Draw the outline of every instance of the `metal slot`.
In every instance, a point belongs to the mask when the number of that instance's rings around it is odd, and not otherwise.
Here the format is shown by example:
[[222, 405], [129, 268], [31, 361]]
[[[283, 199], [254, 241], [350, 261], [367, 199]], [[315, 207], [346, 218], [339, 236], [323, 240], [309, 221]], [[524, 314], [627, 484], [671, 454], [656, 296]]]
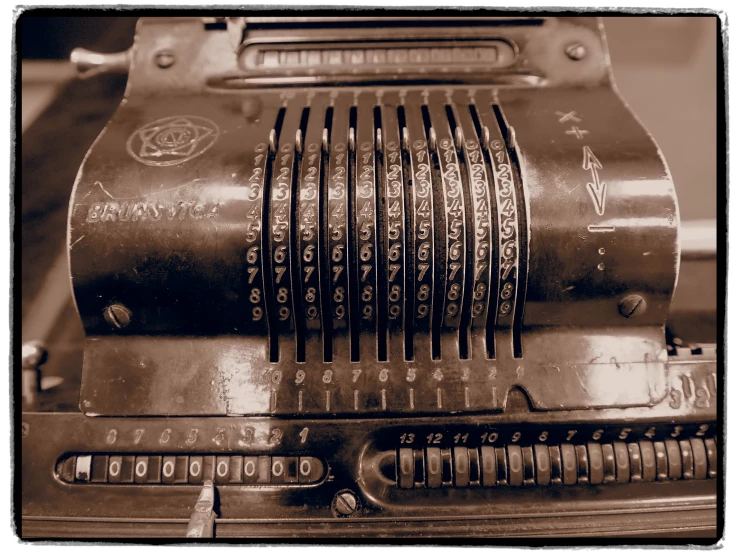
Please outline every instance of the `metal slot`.
[[329, 153], [329, 158], [324, 209], [325, 224], [324, 228], [326, 249], [323, 253], [323, 272], [326, 277], [327, 287], [325, 297], [328, 303], [323, 309], [327, 315], [325, 327], [331, 337], [329, 362], [351, 360], [350, 319], [350, 306], [349, 299], [354, 292], [350, 287], [349, 275], [351, 271], [349, 262], [350, 250], [350, 206], [348, 199], [351, 193], [350, 166], [350, 137], [352, 132], [350, 122], [350, 107], [344, 94], [333, 105], [330, 139], [326, 147]]
[[[384, 139], [383, 135], [382, 106], [377, 104], [373, 109], [373, 117], [375, 133], [375, 147], [374, 151], [376, 174], [375, 200], [376, 204], [376, 218], [375, 227], [377, 239], [377, 286], [376, 290], [377, 306], [377, 359], [381, 362], [388, 362], [388, 320], [390, 299], [389, 295], [388, 266], [390, 262], [388, 258], [387, 228], [387, 185], [388, 177], [386, 173], [383, 146]], [[396, 149], [395, 156], [399, 155]]]
[[347, 242], [346, 254], [348, 259], [348, 298], [349, 308], [348, 312], [350, 347], [350, 358], [352, 362], [358, 362], [360, 357], [359, 350], [359, 296], [357, 268], [357, 253], [354, 247], [357, 243], [356, 215], [356, 202], [355, 189], [357, 185], [356, 148], [357, 118], [357, 105], [352, 105], [349, 112], [349, 138], [347, 155], [349, 160], [349, 166], [346, 193], [349, 205], [348, 213]]
[[266, 294], [272, 302], [273, 309], [270, 324], [271, 337], [275, 337], [278, 348], [276, 353], [271, 347], [271, 359], [295, 360], [298, 337], [296, 333], [295, 292], [292, 268], [294, 261], [293, 245], [291, 241], [294, 226], [293, 217], [299, 153], [295, 149], [295, 136], [299, 131], [303, 113], [302, 101], [286, 108], [285, 114], [274, 158], [271, 187], [269, 198], [269, 249], [269, 281], [271, 281], [271, 294]]
[[426, 94], [421, 110], [422, 119], [428, 143], [430, 178], [430, 187], [431, 191], [428, 201], [430, 205], [430, 217], [433, 222], [433, 255], [435, 271], [435, 278], [432, 289], [431, 296], [432, 297], [430, 314], [431, 326], [431, 356], [433, 360], [441, 360], [441, 329], [443, 314], [447, 273], [445, 266], [439, 265], [442, 260], [446, 260], [446, 226], [441, 222], [446, 219], [443, 212], [444, 200], [443, 191], [441, 186], [441, 175], [436, 131], [433, 126], [428, 103], [428, 97]]
[[514, 358], [522, 358], [523, 354], [521, 341], [523, 316], [526, 292], [526, 285], [528, 273], [528, 225], [526, 213], [525, 200], [519, 162], [517, 156], [515, 138], [515, 131], [509, 128], [504, 115], [499, 105], [495, 104], [493, 108], [497, 121], [506, 142], [510, 159], [510, 166], [516, 199], [518, 230], [518, 266], [516, 270], [519, 276], [517, 283], [516, 302], [514, 303], [513, 330], [512, 338]]
[[274, 127], [269, 137], [269, 157], [266, 167], [264, 184], [262, 218], [261, 226], [262, 230], [262, 274], [264, 282], [263, 293], [265, 298], [266, 318], [268, 322], [269, 338], [269, 361], [275, 363], [279, 361], [279, 353], [276, 330], [272, 322], [274, 315], [274, 309], [269, 302], [273, 295], [271, 280], [269, 276], [271, 272], [270, 237], [270, 223], [269, 212], [274, 156], [284, 120], [286, 111], [284, 107], [279, 110]]
[[328, 226], [326, 212], [328, 201], [328, 181], [330, 177], [330, 168], [329, 164], [334, 110], [332, 106], [327, 108], [325, 115], [324, 128], [322, 136], [322, 151], [323, 155], [322, 172], [319, 189], [320, 204], [319, 211], [319, 226], [318, 233], [319, 247], [316, 255], [318, 262], [317, 271], [325, 276], [319, 283], [321, 295], [321, 314], [323, 334], [323, 360], [326, 364], [332, 360], [332, 307], [331, 303], [330, 276], [328, 269], [328, 263], [324, 253], [328, 251], [328, 241], [327, 232]]
[[[497, 298], [497, 290], [499, 270], [499, 250], [497, 238], [499, 234], [498, 219], [493, 215], [497, 213], [497, 201], [493, 186], [493, 175], [490, 158], [484, 155], [489, 138], [484, 132], [477, 109], [474, 104], [469, 104], [469, 111], [476, 133], [481, 156], [481, 163], [486, 185], [480, 196], [482, 204], [486, 199], [488, 212], [489, 228], [488, 236], [489, 266], [481, 274], [480, 284], [485, 288], [481, 302], [483, 307], [479, 318], [485, 321], [485, 350], [488, 359], [495, 359], [496, 351], [495, 319], [498, 307]], [[487, 276], [487, 281], [483, 278]], [[476, 289], [480, 285], [475, 285]]]
[[460, 359], [467, 359], [471, 358], [470, 344], [471, 340], [470, 333], [472, 318], [472, 308], [475, 293], [474, 289], [475, 263], [477, 254], [474, 250], [475, 239], [476, 215], [471, 199], [470, 162], [467, 158], [465, 150], [465, 134], [455, 106], [447, 104], [445, 108], [453, 140], [459, 168], [460, 192], [465, 215], [464, 222], [464, 260], [463, 264], [464, 276], [462, 283], [463, 294], [461, 298], [460, 316], [458, 336], [459, 354]]
[[321, 358], [321, 305], [320, 272], [318, 267], [320, 227], [319, 219], [321, 200], [320, 190], [323, 171], [322, 137], [325, 119], [325, 111], [320, 100], [310, 108], [304, 108], [296, 144], [299, 171], [293, 196], [294, 213], [292, 244], [296, 259], [292, 266], [296, 297], [295, 302], [297, 345], [296, 359], [300, 363]]

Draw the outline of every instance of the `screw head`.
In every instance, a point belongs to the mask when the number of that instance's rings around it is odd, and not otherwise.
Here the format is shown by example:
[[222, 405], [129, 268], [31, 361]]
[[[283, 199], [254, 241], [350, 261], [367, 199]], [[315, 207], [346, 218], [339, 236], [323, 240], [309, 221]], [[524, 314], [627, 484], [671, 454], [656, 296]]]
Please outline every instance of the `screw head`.
[[333, 503], [333, 511], [336, 516], [346, 517], [354, 514], [358, 506], [358, 500], [356, 496], [352, 491], [347, 489], [339, 492], [335, 495]]
[[641, 295], [631, 294], [633, 295], [628, 295], [622, 299], [619, 305], [619, 311], [624, 318], [633, 318], [641, 316], [647, 310], [647, 302]]
[[565, 49], [565, 52], [568, 57], [574, 61], [579, 61], [583, 59], [587, 55], [587, 51], [585, 47], [580, 43], [570, 43]]
[[263, 109], [263, 103], [259, 97], [253, 96], [255, 97], [250, 97], [242, 101], [241, 108], [242, 114], [248, 121], [253, 122], [257, 121], [259, 118]]
[[104, 314], [104, 318], [108, 324], [117, 329], [122, 329], [129, 325], [132, 316], [132, 312], [122, 304], [112, 304], [105, 309]]
[[155, 62], [159, 68], [165, 69], [171, 67], [175, 62], [175, 57], [174, 53], [170, 50], [162, 50], [157, 52], [155, 56]]

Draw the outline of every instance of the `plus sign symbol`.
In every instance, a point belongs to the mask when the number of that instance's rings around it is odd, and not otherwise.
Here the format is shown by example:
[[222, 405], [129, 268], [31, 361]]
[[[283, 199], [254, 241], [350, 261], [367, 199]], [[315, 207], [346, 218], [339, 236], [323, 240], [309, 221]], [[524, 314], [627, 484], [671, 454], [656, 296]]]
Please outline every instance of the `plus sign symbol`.
[[581, 129], [577, 126], [573, 126], [568, 130], [564, 132], [569, 135], [574, 135], [576, 138], [581, 140], [586, 134], [590, 134], [588, 130]]

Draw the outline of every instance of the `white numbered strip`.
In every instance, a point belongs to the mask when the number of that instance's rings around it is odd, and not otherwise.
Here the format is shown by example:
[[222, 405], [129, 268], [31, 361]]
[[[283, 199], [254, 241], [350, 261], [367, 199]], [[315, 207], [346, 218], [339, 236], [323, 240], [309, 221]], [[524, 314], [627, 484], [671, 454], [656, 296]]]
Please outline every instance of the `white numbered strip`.
[[[519, 263], [518, 209], [510, 159], [503, 137], [497, 125], [486, 125], [490, 137], [487, 146], [493, 172], [497, 209], [499, 265], [497, 300], [497, 327], [512, 329], [515, 311]], [[491, 111], [485, 109], [481, 113], [484, 123]]]
[[256, 332], [267, 335], [267, 319], [264, 289], [264, 276], [262, 255], [264, 195], [266, 174], [270, 156], [269, 149], [267, 142], [261, 142], [253, 147], [251, 157], [251, 165], [248, 171], [246, 186], [246, 207], [245, 212], [246, 224], [244, 237], [246, 244], [246, 277], [249, 307], [248, 319], [251, 323], [251, 328]]
[[[359, 301], [358, 317], [360, 336], [360, 350], [370, 351], [362, 342], [366, 341], [371, 345], [376, 343], [377, 323], [377, 271], [376, 194], [375, 164], [376, 160], [375, 133], [373, 114], [373, 105], [374, 95], [359, 95], [357, 110], [356, 149], [354, 157], [356, 164], [356, 183], [354, 188], [355, 198], [354, 202], [355, 211], [354, 234], [356, 238], [355, 247], [357, 294]], [[376, 359], [376, 353], [372, 357]]]
[[[472, 281], [471, 320], [473, 342], [481, 343], [479, 348], [473, 347], [474, 355], [484, 355], [486, 348], [483, 341], [485, 334], [475, 333], [474, 330], [485, 330], [487, 324], [491, 277], [491, 270], [494, 264], [492, 258], [494, 251], [493, 244], [494, 236], [491, 221], [491, 210], [490, 187], [484, 157], [470, 113], [469, 105], [456, 105], [456, 111], [463, 137], [463, 147], [468, 176], [466, 184], [469, 191], [472, 213], [470, 218], [473, 226], [472, 265], [473, 276]], [[488, 346], [487, 350], [494, 350]]]
[[348, 171], [349, 153], [348, 149], [349, 139], [349, 105], [344, 104], [334, 107], [330, 144], [327, 192], [327, 205], [326, 218], [328, 229], [327, 251], [329, 292], [333, 338], [333, 360], [349, 358], [350, 352], [348, 339], [349, 325], [349, 234]]
[[200, 484], [209, 479], [218, 484], [270, 484], [305, 485], [319, 483], [325, 476], [326, 464], [316, 457], [295, 456], [192, 455], [188, 456], [148, 455], [101, 455], [71, 456], [58, 466], [61, 470], [60, 477], [64, 482], [97, 484], [168, 485]]
[[321, 169], [323, 157], [322, 135], [325, 116], [325, 107], [321, 104], [317, 106], [312, 104], [303, 149], [298, 197], [297, 232], [297, 248], [299, 273], [299, 293], [302, 299], [304, 324], [308, 334], [306, 338], [307, 348], [311, 348], [313, 341], [319, 341], [321, 326], [321, 307], [320, 262], [320, 238], [322, 231], [320, 225], [321, 193]]
[[[439, 162], [443, 204], [443, 212], [446, 224], [444, 233], [446, 237], [444, 265], [444, 286], [442, 304], [435, 309], [441, 309], [441, 318], [442, 332], [458, 332], [461, 320], [461, 309], [464, 295], [466, 252], [466, 217], [460, 168], [455, 145], [452, 138], [448, 119], [444, 111], [444, 106], [437, 97], [437, 102], [432, 102], [429, 108], [432, 124], [435, 131], [437, 147], [436, 153]], [[445, 357], [449, 355], [458, 356], [459, 352], [454, 353], [441, 353]]]
[[388, 359], [401, 359], [404, 354], [403, 345], [403, 320], [405, 296], [405, 262], [406, 244], [404, 179], [402, 153], [396, 108], [389, 106], [382, 106], [382, 132], [384, 155], [386, 223], [385, 235], [386, 247], [385, 276], [387, 284], [387, 325], [389, 338]]
[[272, 295], [274, 310], [274, 325], [278, 334], [289, 333], [294, 329], [291, 261], [293, 257], [290, 250], [291, 223], [292, 219], [291, 215], [293, 176], [296, 155], [295, 148], [295, 138], [302, 112], [296, 105], [290, 105], [287, 109], [273, 163], [269, 211], [269, 236], [271, 263]]
[[431, 357], [431, 323], [433, 304], [435, 279], [434, 252], [433, 202], [430, 159], [426, 137], [419, 105], [406, 106], [407, 137], [404, 141], [409, 154], [412, 179], [412, 223], [413, 227], [412, 242], [414, 277], [413, 306], [412, 313], [407, 315], [408, 322], [413, 321], [414, 347], [414, 358], [427, 359]]

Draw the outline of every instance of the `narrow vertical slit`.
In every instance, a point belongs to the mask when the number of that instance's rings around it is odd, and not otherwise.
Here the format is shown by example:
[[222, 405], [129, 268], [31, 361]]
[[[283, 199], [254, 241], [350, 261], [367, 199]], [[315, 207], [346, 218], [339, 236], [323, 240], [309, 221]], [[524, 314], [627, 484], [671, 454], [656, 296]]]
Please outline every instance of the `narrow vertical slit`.
[[274, 128], [276, 135], [276, 142], [279, 142], [280, 137], [283, 123], [286, 115], [286, 108], [282, 107], [279, 111]]
[[517, 209], [519, 244], [517, 289], [513, 328], [513, 348], [514, 358], [522, 358], [522, 326], [528, 270], [528, 225], [526, 215], [526, 208], [519, 162], [516, 150], [511, 144], [506, 120], [499, 106], [494, 104], [493, 109], [500, 128], [503, 134], [511, 161], [511, 172], [514, 178], [514, 185]]
[[388, 314], [387, 310], [388, 286], [385, 266], [387, 251], [386, 239], [387, 235], [386, 201], [385, 194], [386, 189], [385, 178], [383, 144], [377, 141], [378, 132], [383, 142], [385, 138], [382, 134], [382, 120], [381, 107], [376, 105], [373, 112], [375, 140], [376, 212], [376, 216], [377, 268], [377, 344], [378, 360], [382, 362], [387, 361], [387, 326]]
[[471, 116], [478, 138], [481, 142], [483, 149], [486, 145], [482, 143], [482, 128], [475, 104], [470, 104], [469, 109]]
[[348, 299], [349, 303], [349, 322], [351, 361], [358, 362], [360, 357], [359, 346], [359, 326], [358, 315], [359, 309], [357, 265], [358, 261], [356, 249], [357, 242], [356, 215], [356, 197], [354, 191], [357, 175], [356, 148], [357, 106], [352, 106], [350, 110], [350, 138], [352, 133], [354, 137], [354, 145], [349, 144], [349, 167], [346, 193], [349, 199], [348, 228], [348, 236], [349, 240], [348, 249], [349, 273], [348, 277], [349, 287]]
[[326, 111], [324, 123], [327, 142], [322, 148], [323, 158], [321, 177], [319, 189], [319, 242], [320, 272], [327, 277], [320, 281], [322, 306], [321, 311], [323, 334], [323, 342], [324, 362], [329, 364], [332, 360], [332, 348], [333, 326], [330, 293], [330, 272], [327, 249], [328, 239], [328, 230], [326, 222], [328, 176], [327, 172], [330, 156], [331, 135], [333, 116], [333, 107], [329, 107]]
[[[265, 304], [269, 304], [274, 297], [271, 277], [272, 273], [272, 263], [269, 240], [270, 218], [270, 207], [271, 183], [275, 153], [269, 149], [270, 158], [266, 164], [265, 184], [263, 196], [262, 227], [262, 249], [264, 292], [266, 300]], [[267, 309], [269, 334], [269, 358], [271, 363], [279, 363], [278, 335], [276, 331], [275, 310], [273, 305], [272, 309]], [[275, 135], [275, 144], [278, 144], [286, 111], [284, 107], [279, 110], [274, 127]]]
[[450, 127], [451, 133], [454, 138], [457, 126], [456, 119], [453, 108], [450, 104], [445, 105], [445, 110]]
[[[491, 221], [491, 242], [492, 257], [491, 278], [488, 311], [488, 318], [486, 324], [486, 346], [488, 359], [495, 359], [496, 354], [495, 333], [495, 316], [497, 312], [497, 293], [499, 270], [499, 250], [498, 241], [497, 198], [493, 187], [489, 192]], [[493, 171], [489, 157], [485, 155], [487, 147], [476, 105], [470, 104], [469, 107], [471, 115], [482, 149], [489, 186], [494, 187]]]
[[[405, 204], [405, 242], [408, 253], [412, 253], [413, 235], [414, 229], [413, 225], [412, 194], [412, 177], [410, 169], [410, 153], [404, 137], [407, 133], [405, 111], [404, 106], [399, 106], [397, 110], [399, 133], [401, 145], [401, 155], [404, 180], [404, 192], [403, 196]], [[404, 320], [403, 324], [404, 334], [404, 348], [405, 360], [412, 361], [414, 357], [413, 346], [413, 320], [412, 316], [415, 312], [413, 291], [414, 287], [413, 279], [415, 274], [415, 255], [407, 255], [405, 277]]]
[[302, 148], [307, 128], [310, 111], [310, 107], [304, 107], [299, 126], [300, 131], [301, 149], [300, 151], [296, 141], [294, 160], [290, 215], [291, 219], [290, 232], [290, 249], [295, 255], [291, 262], [291, 268], [293, 288], [293, 312], [295, 321], [296, 343], [296, 362], [301, 363], [306, 361], [305, 348], [306, 324], [304, 314], [302, 292], [298, 243], [298, 212], [299, 188], [302, 178]]
[[[441, 181], [440, 164], [435, 146], [431, 144], [432, 127], [428, 105], [423, 104], [421, 109], [428, 146], [430, 165], [430, 173], [433, 221], [434, 247], [434, 263], [438, 267], [445, 258], [446, 234], [445, 215], [443, 211], [444, 202]], [[431, 358], [438, 361], [441, 357], [441, 328], [443, 316], [444, 296], [446, 285], [446, 276], [445, 271], [440, 271], [433, 287], [433, 296], [431, 320]]]
[[461, 314], [459, 332], [459, 359], [470, 359], [470, 328], [472, 320], [472, 312], [474, 276], [474, 263], [475, 253], [472, 247], [474, 243], [474, 213], [469, 189], [470, 176], [465, 153], [465, 145], [456, 143], [456, 139], [458, 131], [457, 118], [452, 105], [446, 105], [447, 118], [455, 141], [459, 165], [462, 195], [465, 212], [465, 243], [466, 247], [465, 266], [464, 293], [461, 304]]
[[304, 108], [301, 116], [300, 127], [299, 127], [304, 138], [306, 132], [310, 113], [310, 107], [306, 106]]
[[423, 121], [427, 139], [429, 137], [429, 133], [432, 126], [431, 122], [429, 109], [427, 105], [425, 104], [421, 106], [421, 108]]

